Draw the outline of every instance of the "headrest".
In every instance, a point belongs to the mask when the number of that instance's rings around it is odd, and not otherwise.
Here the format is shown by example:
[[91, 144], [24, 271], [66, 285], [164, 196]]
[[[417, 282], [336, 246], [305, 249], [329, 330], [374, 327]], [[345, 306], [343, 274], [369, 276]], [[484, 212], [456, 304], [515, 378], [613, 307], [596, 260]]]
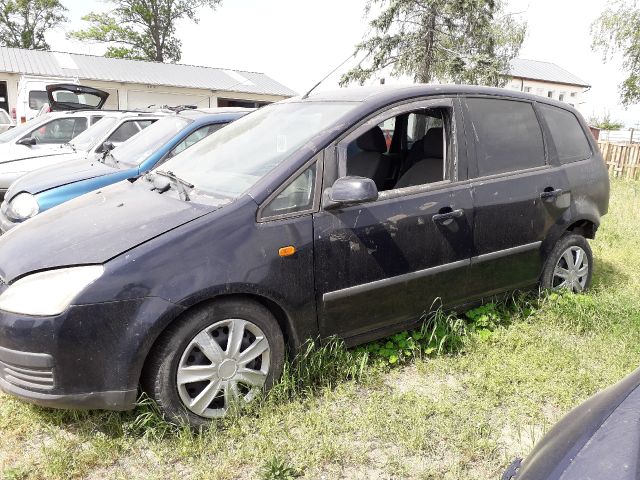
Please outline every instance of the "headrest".
[[387, 150], [386, 140], [382, 130], [379, 126], [375, 126], [358, 138], [356, 142], [360, 149], [369, 152], [385, 153]]
[[443, 129], [440, 127], [436, 128], [430, 128], [427, 132], [423, 138], [424, 158], [433, 158], [431, 157], [439, 158], [443, 158]]

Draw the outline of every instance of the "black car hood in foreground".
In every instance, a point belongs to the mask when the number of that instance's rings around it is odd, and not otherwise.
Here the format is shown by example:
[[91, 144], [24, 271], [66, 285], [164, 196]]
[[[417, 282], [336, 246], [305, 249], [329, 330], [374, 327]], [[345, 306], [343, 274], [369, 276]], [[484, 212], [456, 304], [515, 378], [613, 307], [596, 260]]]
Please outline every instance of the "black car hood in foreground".
[[0, 238], [0, 277], [7, 283], [29, 272], [71, 265], [100, 264], [155, 237], [212, 211], [215, 207], [182, 201], [170, 196], [170, 192], [162, 194], [149, 190], [149, 185], [124, 181], [100, 190], [86, 194], [43, 213], [14, 228]]
[[505, 474], [502, 479], [509, 480], [635, 480], [640, 478], [640, 387], [640, 369], [637, 369], [619, 383], [595, 395], [573, 410], [560, 420], [536, 446], [524, 462], [516, 475]]
[[96, 160], [91, 161], [85, 158], [87, 154], [83, 154], [83, 158], [75, 159], [35, 170], [17, 179], [11, 186], [5, 197], [9, 200], [18, 193], [27, 192], [35, 195], [41, 192], [57, 187], [80, 181], [105, 175], [115, 172], [116, 168], [105, 164]]

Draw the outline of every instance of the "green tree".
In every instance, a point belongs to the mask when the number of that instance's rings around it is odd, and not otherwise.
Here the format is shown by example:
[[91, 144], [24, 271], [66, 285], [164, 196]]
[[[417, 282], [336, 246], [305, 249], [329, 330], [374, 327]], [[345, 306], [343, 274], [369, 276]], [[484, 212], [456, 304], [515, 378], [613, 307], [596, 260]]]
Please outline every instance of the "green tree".
[[57, 0], [0, 0], [0, 44], [9, 47], [44, 50], [50, 48], [45, 39], [45, 33], [61, 24], [67, 20], [66, 13], [67, 9]]
[[602, 52], [604, 61], [608, 61], [617, 54], [621, 54], [627, 77], [621, 84], [619, 88], [621, 102], [626, 106], [640, 102], [640, 9], [636, 0], [629, 2], [618, 0], [604, 10], [591, 26], [592, 40], [592, 50]]
[[623, 128], [624, 124], [619, 121], [611, 120], [609, 111], [608, 111], [601, 117], [594, 116], [590, 117], [588, 121], [589, 125], [606, 131], [613, 130], [619, 130]]
[[373, 10], [380, 10], [379, 14], [370, 21], [371, 30], [356, 47], [355, 54], [367, 53], [365, 61], [348, 72], [341, 79], [342, 85], [353, 81], [362, 83], [377, 72], [388, 67], [392, 68], [391, 74], [395, 76], [409, 75], [417, 82], [427, 83], [433, 81], [494, 85], [499, 86], [506, 83], [509, 63], [518, 53], [525, 36], [526, 26], [504, 10], [503, 0], [368, 0], [365, 12], [369, 16]]
[[222, 0], [108, 0], [114, 7], [109, 13], [99, 13], [93, 12], [82, 18], [91, 24], [86, 30], [70, 32], [69, 37], [74, 39], [107, 44], [106, 56], [111, 57], [140, 59], [164, 62], [178, 62], [181, 57], [181, 41], [175, 36], [176, 22], [184, 18], [198, 23], [197, 10], [203, 7], [215, 8]]

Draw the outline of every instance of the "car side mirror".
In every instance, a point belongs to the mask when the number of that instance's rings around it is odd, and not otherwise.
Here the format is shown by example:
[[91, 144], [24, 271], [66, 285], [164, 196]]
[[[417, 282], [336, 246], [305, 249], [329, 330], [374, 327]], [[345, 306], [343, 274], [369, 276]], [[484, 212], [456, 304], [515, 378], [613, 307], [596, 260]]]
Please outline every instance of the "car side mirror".
[[114, 149], [115, 148], [114, 144], [110, 141], [106, 141], [102, 143], [101, 149], [100, 151], [105, 153], [110, 151]]
[[17, 144], [31, 147], [32, 146], [36, 145], [37, 141], [38, 140], [34, 137], [26, 137], [21, 139], [16, 142]]
[[378, 198], [378, 190], [374, 181], [370, 178], [354, 176], [346, 176], [338, 179], [334, 182], [333, 186], [325, 191], [325, 200], [324, 204], [326, 209], [337, 208], [341, 206], [345, 206], [359, 204], [377, 200]]

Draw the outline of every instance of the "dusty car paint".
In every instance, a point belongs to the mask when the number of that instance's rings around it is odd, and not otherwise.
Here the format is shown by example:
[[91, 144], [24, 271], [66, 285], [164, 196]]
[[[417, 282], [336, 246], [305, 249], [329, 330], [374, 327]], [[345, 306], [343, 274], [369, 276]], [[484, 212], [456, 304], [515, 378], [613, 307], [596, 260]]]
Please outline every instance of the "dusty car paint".
[[518, 459], [503, 476], [502, 480], [579, 480], [588, 478], [601, 479], [634, 480], [640, 476], [640, 464], [638, 460], [638, 452], [640, 448], [640, 430], [638, 426], [638, 416], [640, 412], [640, 368], [615, 385], [595, 395], [571, 411], [556, 424], [536, 445], [524, 462]]
[[[567, 227], [593, 234], [608, 206], [608, 177], [596, 145], [589, 139], [594, 155], [575, 167], [560, 167], [551, 148], [547, 150], [548, 165], [539, 171], [515, 173], [497, 178], [473, 179], [475, 149], [463, 117], [465, 95], [523, 99], [530, 102], [560, 103], [504, 90], [458, 86], [413, 86], [401, 88], [344, 90], [289, 102], [354, 102], [352, 110], [292, 154], [236, 200], [222, 204], [195, 193], [192, 202], [183, 202], [174, 189], [159, 196], [145, 179], [117, 184], [71, 201], [38, 216], [0, 238], [0, 290], [32, 272], [74, 265], [103, 264], [106, 272], [74, 300], [73, 306], [57, 317], [31, 318], [0, 311], [0, 345], [29, 364], [31, 352], [39, 352], [55, 365], [56, 384], [46, 392], [20, 387], [0, 377], [1, 389], [40, 404], [66, 406], [77, 405], [107, 408], [131, 408], [145, 361], [156, 338], [182, 311], [202, 302], [232, 295], [254, 298], [272, 311], [292, 349], [308, 338], [338, 334], [353, 344], [413, 326], [438, 297], [447, 306], [464, 305], [490, 293], [537, 282], [547, 250]], [[328, 209], [324, 192], [345, 173], [341, 158], [343, 142], [375, 123], [374, 118], [388, 109], [403, 111], [412, 102], [447, 107], [454, 113], [452, 138], [457, 176], [451, 180], [382, 193], [376, 202]], [[270, 219], [260, 217], [261, 208], [312, 162], [317, 162], [322, 180], [310, 212]], [[560, 188], [570, 196], [547, 199], [540, 198], [546, 187]], [[282, 246], [295, 246], [296, 254], [282, 258], [278, 252]], [[73, 368], [81, 357], [83, 368]], [[92, 355], [83, 353], [90, 344]], [[533, 212], [526, 220], [519, 216]]]

